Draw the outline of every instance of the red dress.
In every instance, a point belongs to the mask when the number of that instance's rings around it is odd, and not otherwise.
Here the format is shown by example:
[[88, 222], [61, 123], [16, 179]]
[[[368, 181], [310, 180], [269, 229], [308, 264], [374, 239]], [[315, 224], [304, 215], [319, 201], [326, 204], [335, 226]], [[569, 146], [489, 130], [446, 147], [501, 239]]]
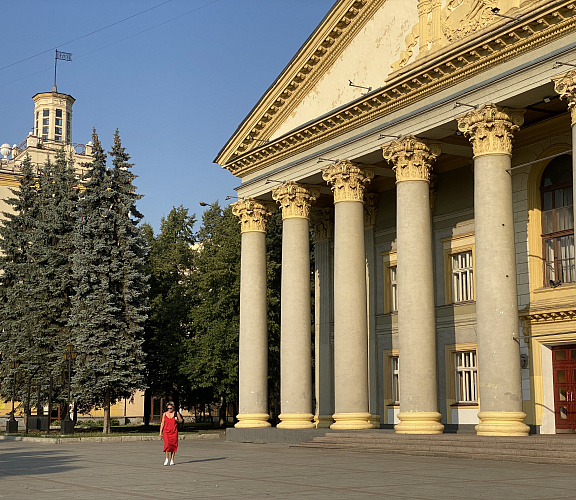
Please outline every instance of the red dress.
[[176, 452], [178, 445], [178, 433], [176, 421], [176, 417], [170, 418], [165, 413], [164, 418], [163, 436], [164, 444], [163, 452]]

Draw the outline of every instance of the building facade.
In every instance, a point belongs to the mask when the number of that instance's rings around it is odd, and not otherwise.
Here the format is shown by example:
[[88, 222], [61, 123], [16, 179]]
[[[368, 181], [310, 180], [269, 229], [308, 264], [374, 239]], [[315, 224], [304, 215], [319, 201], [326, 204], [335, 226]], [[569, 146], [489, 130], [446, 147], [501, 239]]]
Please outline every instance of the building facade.
[[[235, 210], [242, 228], [239, 427], [267, 427], [268, 423], [265, 236], [267, 218], [279, 207], [283, 216], [280, 428], [359, 429], [394, 425], [398, 434], [441, 434], [447, 427], [474, 426], [479, 435], [576, 432], [576, 309], [572, 146], [576, 121], [576, 16], [573, 2], [564, 0], [339, 0], [223, 147], [215, 161], [241, 179]], [[309, 230], [314, 234], [315, 282], [314, 350], [310, 349]]]

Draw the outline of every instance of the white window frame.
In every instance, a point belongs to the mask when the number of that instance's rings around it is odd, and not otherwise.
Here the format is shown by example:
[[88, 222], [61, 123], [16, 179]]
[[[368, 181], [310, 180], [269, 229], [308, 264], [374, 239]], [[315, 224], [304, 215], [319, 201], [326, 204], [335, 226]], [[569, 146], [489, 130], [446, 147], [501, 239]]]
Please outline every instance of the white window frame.
[[[475, 300], [475, 258], [474, 233], [468, 233], [460, 235], [446, 238], [440, 240], [443, 246], [444, 260], [444, 279], [445, 301], [445, 305], [472, 302]], [[466, 253], [471, 251], [471, 269], [467, 270], [466, 277], [469, 278], [468, 289], [471, 293], [471, 298], [464, 300], [456, 300], [461, 298], [454, 293], [455, 283], [454, 275], [453, 256]]]
[[[395, 250], [382, 254], [384, 275], [384, 313], [390, 313], [397, 312], [398, 304], [397, 272], [397, 254]], [[392, 269], [396, 269], [395, 274], [395, 280], [392, 280]]]
[[451, 267], [452, 295], [452, 302], [455, 303], [469, 302], [474, 300], [474, 272], [473, 253], [471, 249], [462, 252], [452, 253], [450, 257]]
[[477, 364], [477, 355], [476, 350], [470, 350], [468, 351], [458, 351], [454, 353], [455, 379], [455, 397], [458, 404], [478, 404], [478, 387]]
[[399, 404], [399, 393], [400, 389], [399, 384], [399, 356], [392, 356], [390, 358], [391, 380], [391, 384], [392, 404], [397, 405]]

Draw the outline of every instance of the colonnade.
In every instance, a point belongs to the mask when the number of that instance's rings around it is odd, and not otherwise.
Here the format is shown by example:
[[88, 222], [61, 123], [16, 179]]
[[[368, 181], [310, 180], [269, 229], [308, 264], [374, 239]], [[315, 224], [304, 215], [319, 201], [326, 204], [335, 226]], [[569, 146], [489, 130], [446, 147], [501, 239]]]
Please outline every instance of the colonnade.
[[[364, 194], [375, 172], [370, 168], [344, 160], [322, 169], [322, 176], [331, 188], [334, 197], [333, 256], [330, 249], [332, 230], [324, 210], [316, 221], [316, 274], [333, 287], [333, 294], [324, 287], [316, 289], [316, 361], [331, 380], [316, 378], [316, 419], [313, 423], [309, 299], [309, 238], [310, 208], [319, 195], [319, 187], [288, 182], [274, 189], [273, 197], [281, 206], [283, 220], [281, 350], [281, 401], [280, 428], [330, 427], [334, 429], [364, 429], [373, 427], [369, 397], [366, 262], [364, 223]], [[511, 177], [510, 173], [513, 135], [523, 123], [523, 111], [487, 104], [457, 118], [459, 130], [468, 138], [474, 150], [474, 185], [476, 310], [480, 409], [478, 435], [527, 435], [530, 429], [524, 423], [518, 338], [518, 313]], [[383, 156], [395, 170], [397, 189], [397, 237], [398, 335], [400, 363], [400, 412], [396, 432], [407, 434], [442, 434], [437, 396], [436, 333], [429, 182], [433, 163], [441, 153], [440, 144], [408, 135], [382, 146]], [[266, 221], [273, 210], [269, 203], [242, 199], [232, 208], [241, 221], [242, 243], [240, 338], [240, 410], [237, 427], [269, 427], [267, 409], [267, 356], [265, 234]], [[561, 97], [568, 99], [572, 114], [573, 136], [576, 141], [576, 70], [555, 84]], [[334, 359], [330, 351], [330, 323], [333, 315]], [[333, 390], [333, 408], [329, 394]]]

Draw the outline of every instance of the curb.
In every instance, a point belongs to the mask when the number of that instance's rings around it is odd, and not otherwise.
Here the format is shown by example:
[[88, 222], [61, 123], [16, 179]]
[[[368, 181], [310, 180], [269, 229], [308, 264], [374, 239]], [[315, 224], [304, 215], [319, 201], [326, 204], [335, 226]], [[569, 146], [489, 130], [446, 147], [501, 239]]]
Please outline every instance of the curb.
[[[160, 441], [163, 439], [159, 436], [116, 436], [65, 438], [45, 438], [33, 437], [11, 436], [0, 436], [0, 441], [21, 442], [53, 444], [82, 443], [93, 443], [97, 442], [106, 443], [150, 441]], [[219, 433], [208, 433], [206, 434], [180, 435], [178, 440], [217, 439], [222, 439]]]

